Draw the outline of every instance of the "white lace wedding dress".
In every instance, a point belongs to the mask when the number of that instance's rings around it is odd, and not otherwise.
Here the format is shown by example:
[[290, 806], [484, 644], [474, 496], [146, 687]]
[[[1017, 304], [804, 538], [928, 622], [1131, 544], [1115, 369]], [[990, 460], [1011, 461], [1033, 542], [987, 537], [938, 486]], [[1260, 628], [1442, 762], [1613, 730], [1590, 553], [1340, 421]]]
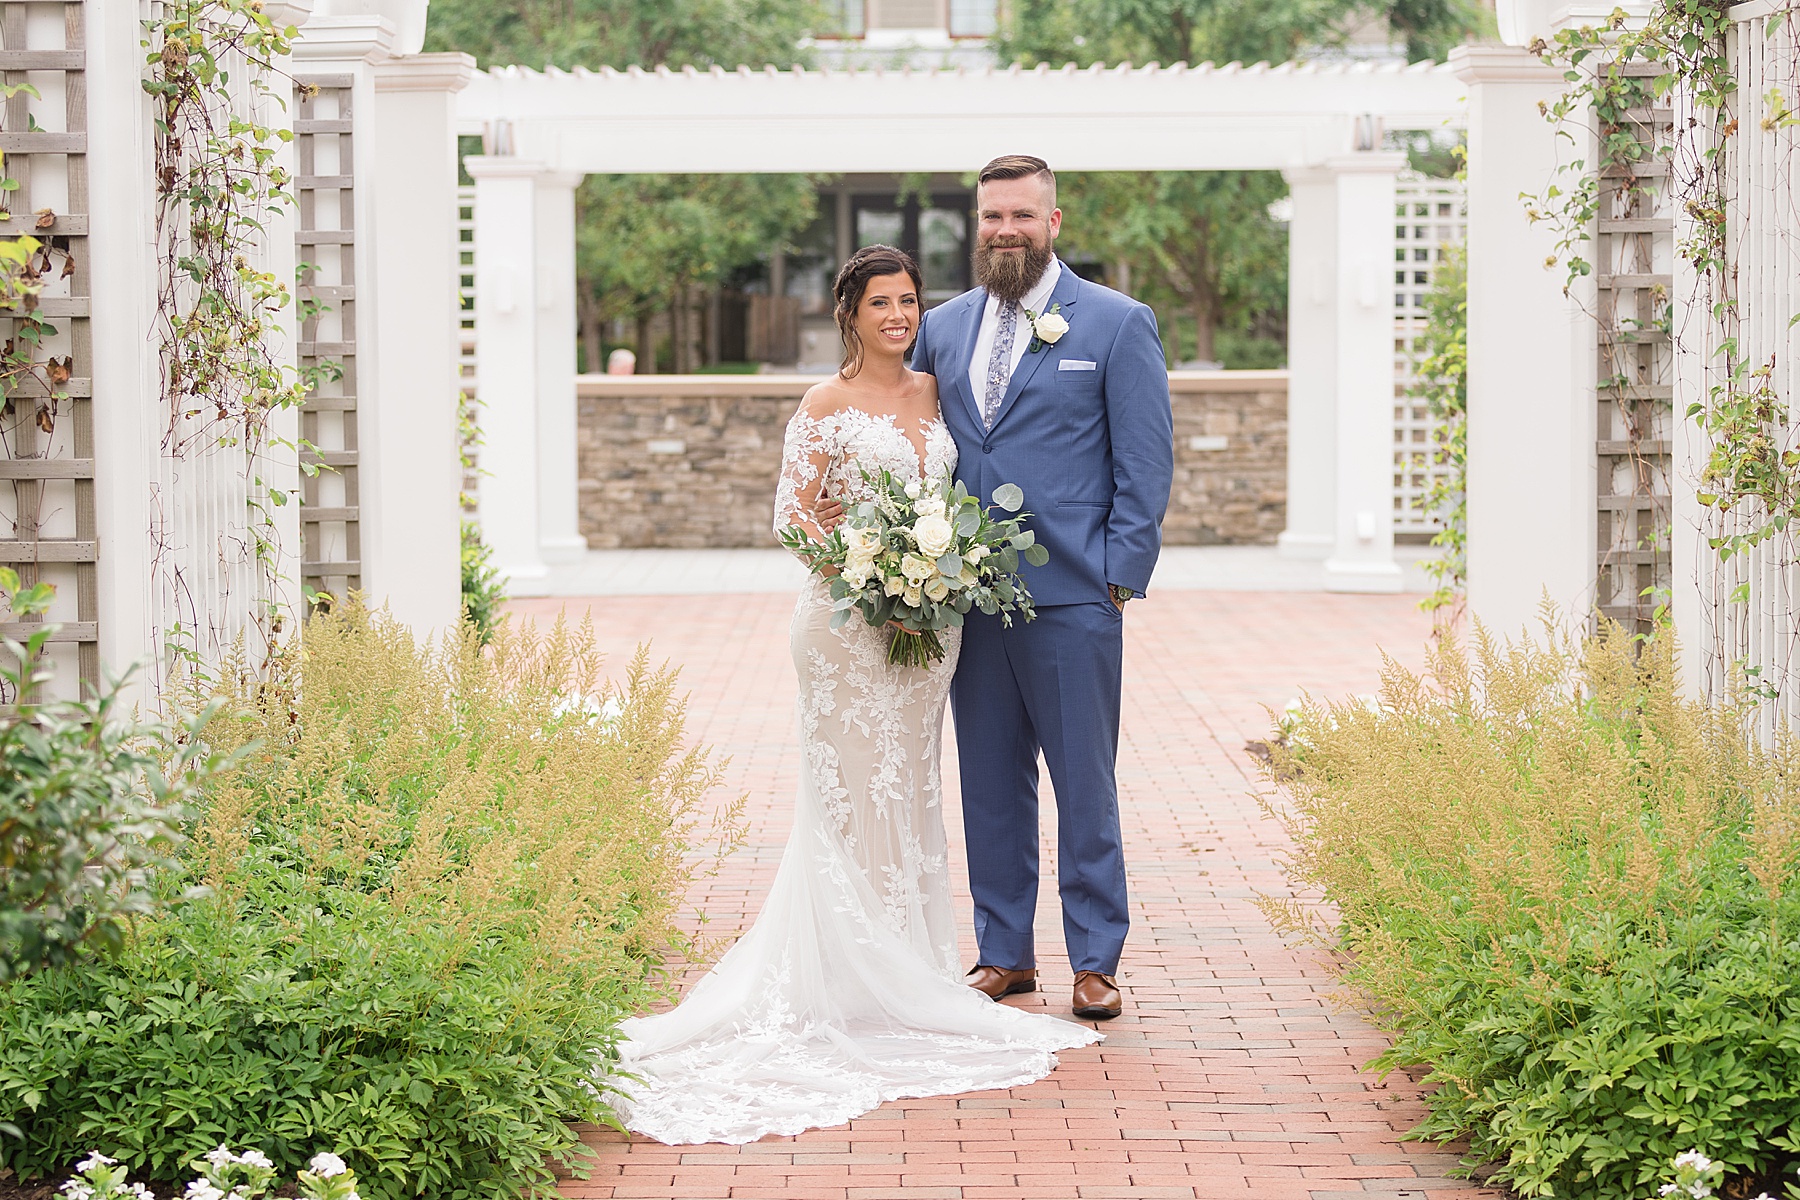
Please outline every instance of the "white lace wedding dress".
[[[886, 662], [887, 631], [870, 628], [859, 615], [832, 631], [828, 588], [814, 576], [796, 603], [789, 638], [800, 685], [798, 711], [804, 763], [790, 840], [757, 921], [673, 1011], [626, 1021], [619, 1069], [640, 1081], [623, 1083], [615, 1108], [628, 1127], [668, 1144], [739, 1143], [843, 1123], [887, 1100], [1014, 1086], [1042, 1078], [1055, 1067], [1054, 1051], [1101, 1040], [1087, 1026], [994, 1003], [962, 982], [949, 883], [939, 766], [944, 708], [959, 646], [958, 630], [946, 639], [947, 658], [928, 669], [893, 667]], [[825, 493], [850, 499], [868, 494], [859, 468], [918, 479], [922, 473], [914, 444], [891, 419], [849, 410], [818, 420], [798, 413], [788, 427], [774, 517], [778, 531], [794, 521], [800, 491], [823, 476]], [[956, 446], [941, 421], [925, 426], [925, 476], [938, 480], [956, 464]]]

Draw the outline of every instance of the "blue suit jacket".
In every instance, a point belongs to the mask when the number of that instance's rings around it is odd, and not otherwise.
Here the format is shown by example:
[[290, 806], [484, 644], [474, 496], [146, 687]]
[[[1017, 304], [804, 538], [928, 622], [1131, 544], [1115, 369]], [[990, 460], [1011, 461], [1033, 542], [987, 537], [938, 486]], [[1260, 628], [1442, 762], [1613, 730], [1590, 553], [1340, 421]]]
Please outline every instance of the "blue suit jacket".
[[[1021, 570], [1037, 605], [1056, 605], [1107, 600], [1109, 583], [1146, 591], [1161, 547], [1160, 527], [1170, 495], [1173, 469], [1172, 417], [1165, 360], [1153, 313], [1148, 307], [1108, 288], [1080, 279], [1065, 265], [1050, 298], [1070, 325], [1061, 340], [1026, 354], [1014, 373], [992, 430], [982, 427], [979, 396], [970, 395], [969, 368], [986, 298], [985, 289], [974, 289], [925, 313], [910, 365], [936, 376], [942, 413], [959, 449], [958, 477], [970, 493], [990, 502], [994, 489], [1005, 482], [1021, 487], [1038, 541], [1050, 551], [1047, 566]], [[1029, 326], [1021, 319], [1019, 337], [1030, 337]]]

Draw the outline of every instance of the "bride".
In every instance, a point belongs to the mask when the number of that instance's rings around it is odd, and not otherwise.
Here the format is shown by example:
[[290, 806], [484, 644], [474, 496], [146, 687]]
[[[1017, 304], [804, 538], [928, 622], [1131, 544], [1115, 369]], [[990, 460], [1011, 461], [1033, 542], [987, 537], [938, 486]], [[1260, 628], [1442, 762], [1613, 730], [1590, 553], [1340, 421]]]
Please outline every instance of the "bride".
[[[1009, 1087], [1041, 1079], [1055, 1067], [1054, 1051], [1101, 1040], [1086, 1026], [997, 1004], [961, 981], [941, 804], [941, 722], [959, 647], [958, 630], [946, 630], [947, 657], [927, 669], [887, 664], [887, 633], [855, 617], [833, 630], [828, 585], [813, 575], [796, 603], [789, 639], [799, 681], [799, 723], [804, 759], [792, 831], [774, 883], [755, 923], [674, 1011], [625, 1021], [619, 1070], [630, 1077], [614, 1107], [629, 1128], [669, 1144], [738, 1143], [844, 1123], [888, 1100]], [[823, 537], [810, 516], [820, 492], [850, 501], [868, 495], [861, 471], [936, 481], [956, 468], [956, 447], [939, 414], [935, 380], [904, 365], [920, 321], [921, 274], [910, 256], [890, 246], [857, 250], [835, 280], [836, 318], [847, 349], [839, 374], [809, 390], [787, 428], [774, 523]]]

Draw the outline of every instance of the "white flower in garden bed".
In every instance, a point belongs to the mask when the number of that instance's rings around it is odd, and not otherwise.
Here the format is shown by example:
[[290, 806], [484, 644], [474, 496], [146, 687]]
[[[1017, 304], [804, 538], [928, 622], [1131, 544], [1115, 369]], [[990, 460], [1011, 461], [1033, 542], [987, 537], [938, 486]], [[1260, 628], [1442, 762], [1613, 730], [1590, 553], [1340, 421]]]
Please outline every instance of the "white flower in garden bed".
[[[271, 1190], [276, 1174], [272, 1160], [260, 1150], [250, 1149], [238, 1154], [223, 1144], [190, 1165], [202, 1174], [187, 1184], [182, 1200], [259, 1200]], [[59, 1190], [64, 1200], [156, 1200], [152, 1192], [142, 1184], [127, 1181], [128, 1170], [109, 1157], [96, 1151], [76, 1164], [77, 1175], [64, 1182]], [[340, 1156], [327, 1151], [314, 1156], [307, 1169], [296, 1174], [301, 1200], [359, 1200], [355, 1176]]]

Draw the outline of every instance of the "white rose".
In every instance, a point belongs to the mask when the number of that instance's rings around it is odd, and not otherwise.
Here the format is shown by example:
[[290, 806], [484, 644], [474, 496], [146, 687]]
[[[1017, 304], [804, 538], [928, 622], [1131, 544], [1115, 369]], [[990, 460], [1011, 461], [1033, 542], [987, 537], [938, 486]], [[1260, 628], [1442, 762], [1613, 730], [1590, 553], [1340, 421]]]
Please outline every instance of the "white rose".
[[989, 555], [989, 547], [977, 543], [964, 553], [963, 557], [971, 564], [977, 564]]
[[909, 499], [916, 500], [920, 498], [922, 489], [920, 484], [915, 481], [907, 483], [904, 490]]
[[905, 579], [916, 588], [922, 585], [936, 573], [935, 564], [928, 559], [913, 555], [907, 555], [901, 560], [900, 569]]
[[846, 565], [842, 572], [842, 577], [853, 590], [859, 591], [866, 587], [870, 574], [870, 564], [851, 563]]
[[1045, 344], [1054, 345], [1070, 328], [1068, 321], [1057, 313], [1047, 312], [1037, 316], [1032, 322], [1035, 335]]
[[884, 580], [884, 594], [888, 596], [897, 596], [901, 595], [906, 586], [904, 580], [894, 577], [889, 577]]
[[948, 520], [940, 515], [926, 515], [918, 518], [912, 526], [913, 537], [921, 552], [935, 559], [949, 550], [954, 538], [954, 531]]
[[906, 605], [916, 608], [921, 605], [921, 589], [916, 586], [906, 588], [901, 597]]
[[919, 497], [914, 506], [916, 514], [944, 517], [946, 510], [944, 499], [941, 494], [934, 492]]
[[864, 554], [874, 557], [875, 552], [881, 548], [881, 534], [865, 525], [859, 525], [844, 531], [844, 546], [853, 554]]
[[977, 583], [977, 576], [973, 568], [966, 563], [956, 578], [958, 584], [963, 587], [971, 587]]
[[939, 574], [923, 587], [923, 593], [926, 597], [935, 602], [944, 600], [950, 592], [949, 581]]

